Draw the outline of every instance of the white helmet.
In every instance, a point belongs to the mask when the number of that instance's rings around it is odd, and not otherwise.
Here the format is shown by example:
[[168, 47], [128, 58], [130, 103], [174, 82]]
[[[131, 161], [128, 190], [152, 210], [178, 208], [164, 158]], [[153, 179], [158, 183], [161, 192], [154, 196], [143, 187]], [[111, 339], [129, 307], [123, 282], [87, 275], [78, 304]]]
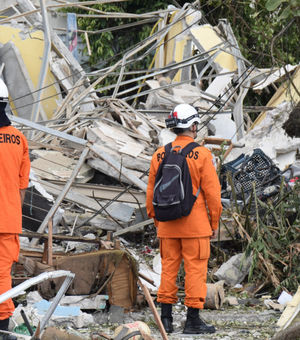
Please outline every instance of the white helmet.
[[200, 124], [200, 120], [199, 115], [197, 111], [193, 106], [186, 104], [180, 104], [175, 107], [166, 120], [166, 124], [168, 128], [176, 128], [185, 129], [189, 128], [192, 124], [196, 122], [196, 123]]
[[8, 102], [9, 100], [8, 90], [7, 87], [1, 78], [0, 79], [0, 102]]

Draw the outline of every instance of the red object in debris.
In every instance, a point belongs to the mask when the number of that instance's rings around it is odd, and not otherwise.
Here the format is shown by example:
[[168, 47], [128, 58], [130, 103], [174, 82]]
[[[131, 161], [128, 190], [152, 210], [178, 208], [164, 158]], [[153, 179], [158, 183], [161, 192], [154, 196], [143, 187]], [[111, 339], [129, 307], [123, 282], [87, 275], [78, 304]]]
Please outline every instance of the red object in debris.
[[147, 246], [143, 247], [146, 249], [142, 251], [141, 250], [141, 254], [148, 254], [152, 252], [152, 249]]

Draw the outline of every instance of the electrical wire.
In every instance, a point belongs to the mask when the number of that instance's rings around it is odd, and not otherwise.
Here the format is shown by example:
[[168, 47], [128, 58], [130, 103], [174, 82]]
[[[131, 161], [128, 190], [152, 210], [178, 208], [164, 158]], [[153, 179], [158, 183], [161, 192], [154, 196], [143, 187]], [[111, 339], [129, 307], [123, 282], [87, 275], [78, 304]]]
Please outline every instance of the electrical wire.
[[[90, 67], [94, 67], [98, 65], [101, 65], [110, 61], [114, 59], [118, 56], [131, 50], [141, 45], [146, 42], [150, 38], [148, 37], [142, 41], [115, 55], [105, 60], [90, 66], [85, 69], [90, 69]], [[64, 80], [71, 78], [75, 75], [82, 74], [79, 70], [76, 74], [76, 72], [71, 75], [49, 85], [45, 86], [38, 90], [31, 92], [28, 94], [15, 98], [9, 102], [15, 101], [36, 93], [49, 87], [59, 83]], [[43, 101], [57, 96], [57, 94], [43, 98], [38, 101], [34, 101], [29, 104], [17, 107], [8, 111], [12, 112], [13, 110], [17, 110], [24, 107], [31, 106], [35, 103]], [[203, 7], [208, 5], [205, 4], [197, 9], [195, 7], [194, 12], [185, 15], [185, 16], [181, 17], [174, 22], [170, 24], [171, 26], [182, 20], [188, 16], [201, 9]], [[186, 28], [168, 40], [164, 41], [163, 45], [174, 39], [179, 35], [188, 30], [191, 26], [187, 24], [187, 28]], [[223, 4], [226, 0], [223, 0], [220, 4], [213, 9], [204, 15], [207, 16], [210, 14]], [[147, 53], [143, 58], [152, 52], [152, 50], [158, 48], [154, 46]], [[60, 94], [66, 93], [68, 90], [61, 90]], [[161, 31], [157, 31], [153, 36], [156, 36], [158, 33], [161, 34]], [[128, 61], [123, 65], [126, 66], [132, 62]], [[69, 91], [76, 88], [74, 85]], [[85, 84], [81, 84], [78, 88]], [[192, 4], [189, 5], [193, 8]], [[137, 60], [141, 59], [140, 56]], [[166, 27], [163, 29], [167, 29], [167, 25]], [[117, 69], [123, 66], [121, 65]], [[161, 43], [158, 44], [161, 45]]]
[[[133, 184], [131, 184], [121, 192], [112, 199], [106, 203], [103, 207], [93, 214], [92, 217], [91, 217], [86, 220], [80, 225], [76, 227], [74, 231], [80, 228], [90, 221], [95, 217], [101, 213], [113, 203], [120, 197], [125, 193], [131, 188], [135, 185]], [[141, 179], [149, 173], [150, 169], [149, 167], [139, 178], [140, 179]]]
[[[230, 95], [227, 100], [223, 103], [221, 105], [217, 112], [213, 114], [213, 116], [208, 119], [203, 125], [200, 129], [200, 130], [204, 128], [218, 113], [229, 101], [253, 71], [256, 67], [255, 64], [258, 64], [264, 56], [260, 55], [254, 60], [237, 79], [218, 99], [209, 109], [207, 109], [205, 113], [207, 113], [216, 105], [221, 102], [221, 99], [233, 88], [235, 89], [234, 90]], [[270, 42], [268, 46], [264, 49], [263, 54], [266, 50], [271, 48], [272, 44], [276, 44], [274, 43], [282, 36], [286, 29], [287, 29], [295, 22], [295, 18], [294, 18], [290, 20], [290, 21], [285, 27], [282, 31], [281, 34], [276, 37], [275, 41]], [[238, 82], [239, 80], [243, 80], [239, 83]], [[201, 119], [204, 116], [202, 115]], [[234, 86], [237, 84], [235, 88]]]

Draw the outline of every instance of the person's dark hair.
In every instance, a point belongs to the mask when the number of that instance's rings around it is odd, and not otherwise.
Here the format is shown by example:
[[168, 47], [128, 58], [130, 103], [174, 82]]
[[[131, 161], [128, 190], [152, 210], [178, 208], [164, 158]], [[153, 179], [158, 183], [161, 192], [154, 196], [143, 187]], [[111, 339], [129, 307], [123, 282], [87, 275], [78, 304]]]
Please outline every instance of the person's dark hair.
[[11, 122], [7, 116], [5, 110], [5, 108], [7, 104], [6, 102], [1, 102], [0, 100], [0, 127], [7, 126], [11, 125]]
[[189, 128], [185, 129], [181, 128], [173, 128], [172, 131], [177, 135], [185, 131], [189, 130]]
[[192, 126], [193, 126], [197, 123], [193, 123], [192, 125], [187, 128], [173, 128], [172, 131], [177, 135], [186, 131], [191, 130]]

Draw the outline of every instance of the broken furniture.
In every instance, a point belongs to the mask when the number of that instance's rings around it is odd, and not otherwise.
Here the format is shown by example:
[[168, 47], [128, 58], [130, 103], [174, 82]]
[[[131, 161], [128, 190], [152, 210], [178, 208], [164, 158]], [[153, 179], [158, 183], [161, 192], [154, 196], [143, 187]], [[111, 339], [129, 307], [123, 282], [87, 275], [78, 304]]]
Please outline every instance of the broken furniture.
[[[61, 283], [56, 295], [54, 299], [36, 331], [34, 335], [35, 339], [39, 339], [41, 334], [54, 311], [62, 298], [68, 289], [73, 280], [76, 275], [68, 271], [61, 270], [57, 271], [45, 272], [22, 283], [8, 291], [0, 295], [0, 304], [10, 298], [17, 296], [25, 290], [29, 288], [34, 285], [42, 283], [48, 280], [52, 280], [59, 279]], [[63, 280], [62, 277], [67, 277]]]
[[[137, 282], [138, 274], [134, 260], [126, 251], [117, 249], [104, 249], [87, 253], [71, 255], [65, 254], [53, 254], [52, 267], [42, 262], [43, 258], [41, 253], [31, 252], [26, 252], [26, 258], [22, 258], [18, 261], [23, 262], [30, 275], [38, 275], [45, 272], [56, 270], [58, 271], [65, 270], [71, 271], [75, 276], [72, 284], [66, 292], [67, 295], [84, 295], [95, 296], [101, 293], [109, 295], [109, 303], [112, 305], [117, 305], [129, 310], [135, 305], [137, 290]], [[60, 278], [54, 279], [50, 282], [43, 282], [38, 285], [40, 294], [46, 299], [53, 298], [64, 282]]]

